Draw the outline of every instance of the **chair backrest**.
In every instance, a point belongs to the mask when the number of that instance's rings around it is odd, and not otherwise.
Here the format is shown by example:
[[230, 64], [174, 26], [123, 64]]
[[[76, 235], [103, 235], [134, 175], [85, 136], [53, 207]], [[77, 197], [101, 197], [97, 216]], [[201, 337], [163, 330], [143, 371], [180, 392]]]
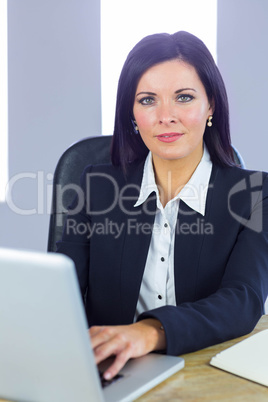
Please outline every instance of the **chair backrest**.
[[[67, 209], [76, 195], [76, 190], [80, 183], [80, 177], [85, 167], [89, 164], [95, 164], [110, 163], [110, 151], [112, 136], [108, 136], [88, 137], [77, 142], [70, 146], [63, 154], [60, 158], [56, 167], [54, 175], [53, 185], [52, 208], [49, 227], [48, 246], [48, 251], [56, 252], [56, 242], [61, 239], [63, 229], [67, 214]], [[237, 164], [244, 168], [245, 166], [243, 161], [238, 151], [233, 146], [235, 160]]]
[[107, 136], [89, 137], [81, 140], [73, 144], [63, 153], [58, 162], [55, 170], [53, 182], [52, 207], [50, 219], [48, 241], [48, 251], [56, 252], [56, 242], [61, 239], [63, 229], [67, 214], [67, 209], [73, 200], [76, 194], [76, 186], [79, 186], [81, 174], [86, 166], [90, 164], [95, 164], [110, 163], [110, 151], [112, 135]]
[[246, 168], [245, 163], [241, 155], [237, 149], [232, 145], [234, 158], [236, 164], [240, 167], [244, 169]]

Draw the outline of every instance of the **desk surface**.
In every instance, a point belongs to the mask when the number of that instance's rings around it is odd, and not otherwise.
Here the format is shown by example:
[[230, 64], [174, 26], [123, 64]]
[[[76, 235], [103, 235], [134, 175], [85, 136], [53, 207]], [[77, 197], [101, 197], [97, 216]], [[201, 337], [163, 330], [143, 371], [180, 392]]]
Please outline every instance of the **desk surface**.
[[246, 336], [229, 341], [192, 353], [186, 354], [182, 356], [185, 360], [185, 368], [138, 399], [139, 402], [187, 401], [189, 402], [204, 401], [214, 402], [219, 400], [228, 402], [233, 401], [249, 402], [258, 401], [268, 401], [268, 388], [216, 368], [209, 365], [211, 358], [216, 354], [255, 333], [268, 328], [268, 315], [264, 315], [261, 319], [252, 333]]
[[[192, 402], [205, 401], [212, 402], [220, 400], [228, 402], [232, 401], [251, 402], [256, 401], [261, 402], [263, 401], [268, 402], [268, 388], [218, 369], [209, 365], [211, 358], [216, 354], [255, 333], [268, 328], [268, 315], [264, 315], [261, 319], [252, 333], [246, 336], [229, 341], [192, 353], [186, 354], [182, 356], [185, 360], [185, 368], [180, 371], [138, 399], [137, 402], [146, 402], [183, 401]], [[0, 402], [7, 402], [6, 400], [0, 399]]]

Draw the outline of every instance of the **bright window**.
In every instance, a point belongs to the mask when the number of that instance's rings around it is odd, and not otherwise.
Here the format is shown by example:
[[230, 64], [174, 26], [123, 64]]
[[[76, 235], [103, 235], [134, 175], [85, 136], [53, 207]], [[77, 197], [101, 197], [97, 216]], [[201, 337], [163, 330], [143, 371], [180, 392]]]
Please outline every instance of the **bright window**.
[[102, 134], [112, 134], [113, 129], [115, 105], [118, 78], [122, 67], [128, 53], [131, 49], [140, 39], [149, 34], [162, 32], [173, 33], [180, 30], [188, 31], [202, 39], [216, 59], [217, 21], [217, 0], [135, 0], [131, 1], [121, 0], [101, 0], [101, 63], [102, 85]]
[[8, 179], [8, 94], [7, 83], [8, 79], [7, 66], [7, 0], [0, 0], [0, 202], [3, 202], [5, 199], [5, 192], [6, 186]]

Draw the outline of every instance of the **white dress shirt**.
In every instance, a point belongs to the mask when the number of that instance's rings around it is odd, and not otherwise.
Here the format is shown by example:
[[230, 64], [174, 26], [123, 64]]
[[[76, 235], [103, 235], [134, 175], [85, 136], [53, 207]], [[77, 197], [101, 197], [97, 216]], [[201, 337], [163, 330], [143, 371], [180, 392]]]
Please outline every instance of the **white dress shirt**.
[[[144, 203], [151, 193], [155, 192], [157, 196], [156, 212], [152, 235], [138, 300], [136, 310], [135, 319], [143, 312], [166, 305], [176, 305], [175, 287], [174, 278], [174, 254], [175, 232], [180, 230], [179, 223], [177, 219], [180, 198], [192, 209], [204, 216], [205, 214], [206, 199], [212, 167], [212, 163], [205, 144], [202, 159], [188, 182], [176, 196], [166, 204], [164, 209], [161, 203], [159, 196], [159, 192], [155, 180], [151, 152], [149, 152], [145, 162], [141, 187], [139, 197], [134, 206], [134, 208]], [[183, 230], [191, 230], [191, 228], [184, 228]]]

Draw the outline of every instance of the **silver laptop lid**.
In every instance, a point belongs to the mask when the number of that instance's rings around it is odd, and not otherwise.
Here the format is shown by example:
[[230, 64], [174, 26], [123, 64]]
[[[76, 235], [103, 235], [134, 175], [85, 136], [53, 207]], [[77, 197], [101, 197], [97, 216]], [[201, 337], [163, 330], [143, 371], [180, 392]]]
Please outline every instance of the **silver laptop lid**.
[[73, 263], [68, 257], [59, 254], [19, 251], [8, 249], [0, 249], [0, 392], [0, 397], [21, 401], [34, 402], [75, 402], [102, 401], [103, 397], [87, 330], [87, 325]]

